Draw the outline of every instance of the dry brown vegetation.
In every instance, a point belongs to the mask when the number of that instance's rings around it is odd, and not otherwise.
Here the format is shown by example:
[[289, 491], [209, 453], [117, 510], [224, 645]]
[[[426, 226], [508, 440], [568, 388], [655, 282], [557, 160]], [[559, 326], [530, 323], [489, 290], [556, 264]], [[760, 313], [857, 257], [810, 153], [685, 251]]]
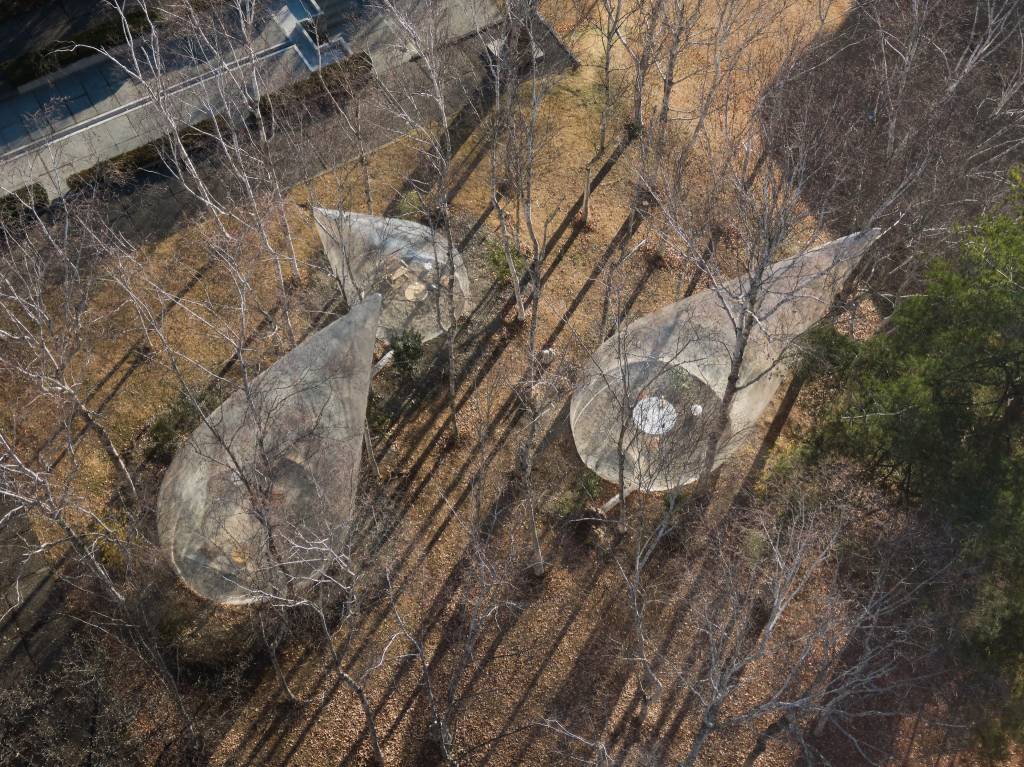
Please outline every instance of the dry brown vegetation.
[[[192, 671], [180, 684], [182, 704], [207, 731], [202, 748], [211, 764], [370, 764], [373, 755], [362, 701], [335, 673], [341, 667], [364, 687], [387, 764], [435, 764], [444, 760], [430, 728], [442, 709], [453, 761], [463, 764], [683, 764], [707, 715], [714, 654], [749, 658], [716, 714], [729, 725], [713, 729], [696, 765], [740, 765], [754, 753], [760, 766], [800, 763], [799, 738], [771, 737], [759, 753], [758, 738], [783, 709], [749, 712], [781, 693], [814, 688], [817, 669], [856, 661], [857, 603], [843, 579], [873, 578], [872, 551], [911, 563], [917, 555], [910, 542], [927, 537], [845, 465], [794, 483], [758, 442], [726, 471], [708, 510], [681, 515], [637, 579], [629, 570], [664, 513], [662, 496], [635, 496], [612, 520], [582, 521], [616, 489], [591, 477], [576, 453], [567, 419], [568, 402], [582, 367], [617, 320], [643, 315], [703, 285], [700, 272], [667, 245], [674, 224], [669, 204], [648, 216], [628, 245], [618, 245], [640, 178], [651, 176], [637, 141], [616, 152], [629, 118], [630, 63], [623, 45], [615, 49], [609, 147], [596, 161], [610, 165], [592, 194], [586, 227], [571, 221], [597, 148], [602, 106], [600, 34], [591, 25], [597, 6], [547, 2], [540, 8], [583, 63], [579, 70], [544, 79], [536, 120], [532, 183], [533, 216], [544, 225], [543, 300], [530, 304], [537, 324], [517, 322], [511, 284], [496, 280], [484, 246], [502, 230], [493, 206], [486, 123], [462, 142], [450, 166], [473, 169], [449, 200], [451, 224], [474, 281], [474, 307], [454, 343], [455, 369], [446, 373], [438, 341], [408, 382], [389, 370], [373, 386], [388, 416], [373, 428], [375, 467], [365, 466], [366, 512], [383, 520], [358, 577], [356, 606], [331, 637], [334, 655], [299, 631], [272, 651], [280, 672], [255, 665], [218, 676], [206, 667], [226, 663], [221, 653], [252, 615], [205, 607], [162, 572], [145, 598], [166, 600], [159, 629]], [[110, 249], [88, 293], [80, 345], [64, 372], [95, 406], [119, 451], [139, 468], [140, 514], [151, 514], [162, 469], [147, 459], [154, 424], [182, 395], [262, 370], [341, 307], [307, 207], [311, 202], [364, 210], [360, 170], [355, 162], [289, 189], [284, 216], [261, 231], [207, 216], [160, 241], [137, 248], [126, 242]], [[684, 173], [687, 204], [714, 206], [729, 197], [714, 174], [731, 165], [738, 174], [763, 148], [747, 144], [747, 157], [735, 156], [737, 137], [755, 136], [761, 92], [814, 36], [826, 36], [844, 22], [846, 6], [807, 1], [762, 1], [721, 55], [736, 68], [714, 97], [702, 76], [684, 77], [670, 95], [680, 137], [696, 114], [711, 115]], [[23, 450], [53, 458], [70, 449], [73, 458], [56, 464], [54, 481], [75, 497], [71, 526], [110, 525], [99, 558], [111, 567], [144, 568], [146, 561], [118, 562], [125, 549], [106, 540], [140, 536], [151, 527], [123, 509], [123, 480], [99, 436], [12, 380], [4, 385], [3, 422]], [[893, 691], [892, 716], [851, 720], [856, 733], [816, 728], [818, 709], [793, 713], [809, 744], [842, 765], [895, 755], [905, 764], [969, 764], [961, 739], [939, 726], [945, 715], [934, 688]], [[143, 742], [137, 758], [156, 765], [173, 753], [175, 702], [139, 663], [126, 661], [119, 694], [144, 701], [126, 719]], [[421, 158], [412, 139], [394, 141], [372, 152], [368, 174], [374, 200], [394, 200]], [[755, 599], [788, 555], [802, 580], [760, 647], [764, 607]], [[788, 418], [772, 454], [786, 456], [813, 418], [814, 389], [783, 405]], [[803, 201], [788, 247], [794, 251], [841, 234], [824, 228], [810, 201]], [[722, 271], [742, 268], [742, 256], [728, 244], [738, 225], [723, 213], [715, 224], [727, 233], [718, 258]], [[879, 317], [866, 303], [846, 317], [855, 333], [871, 333]], [[528, 487], [518, 464], [532, 428], [539, 437]], [[57, 544], [65, 535], [42, 512], [33, 519], [39, 539]], [[547, 569], [537, 577], [529, 541], [534, 513]], [[688, 51], [678, 65], [681, 72], [706, 73], [712, 62]], [[531, 377], [531, 352], [553, 348], [555, 360]], [[98, 641], [116, 659], [132, 655], [110, 637]], [[898, 662], [886, 670], [886, 684], [914, 674]], [[793, 497], [801, 498], [805, 527], [791, 526]], [[71, 446], [61, 441], [70, 423], [81, 433]], [[68, 547], [64, 541], [45, 553], [54, 563]], [[203, 702], [219, 685], [223, 690], [212, 711]], [[459, 438], [444, 438], [453, 411]], [[695, 35], [714, 29], [711, 17], [697, 23]], [[454, 408], [446, 398], [447, 375], [454, 379]], [[865, 741], [878, 750], [868, 755], [854, 748]], [[806, 533], [805, 549], [786, 548]], [[231, 365], [243, 347], [246, 365]], [[841, 528], [842, 545], [828, 537]]]

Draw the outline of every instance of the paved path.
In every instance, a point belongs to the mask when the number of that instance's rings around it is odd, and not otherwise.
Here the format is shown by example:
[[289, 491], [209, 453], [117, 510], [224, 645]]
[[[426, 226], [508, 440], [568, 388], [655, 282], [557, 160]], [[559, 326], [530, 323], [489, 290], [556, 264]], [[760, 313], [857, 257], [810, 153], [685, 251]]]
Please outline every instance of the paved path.
[[[9, 193], [38, 182], [52, 198], [67, 191], [69, 178], [101, 162], [152, 142], [167, 133], [167, 118], [158, 112], [145, 85], [109, 60], [98, 56], [93, 61], [56, 73], [52, 78], [0, 102], [0, 193]], [[270, 88], [279, 88], [308, 76], [315, 51], [289, 4], [284, 4], [260, 32], [256, 47], [264, 81]], [[202, 66], [185, 63], [167, 73], [174, 91], [181, 96], [175, 120], [180, 125], [191, 125], [207, 118], [219, 108], [215, 88], [206, 87], [212, 81], [248, 64], [241, 51], [238, 56]]]
[[[97, 56], [60, 72], [12, 97], [0, 100], [0, 196], [40, 183], [51, 199], [68, 191], [70, 178], [98, 164], [155, 141], [168, 132], [168, 116], [158, 111], [143, 80], [132, 76], [105, 57]], [[378, 73], [394, 69], [415, 58], [419, 51], [403, 44], [404, 35], [379, 14], [365, 14], [360, 0], [323, 0], [322, 25], [331, 41], [318, 49], [299, 23], [311, 14], [310, 4], [301, 0], [285, 0], [261, 31], [256, 46], [265, 91], [275, 90], [309, 77], [309, 73], [357, 50], [368, 52]], [[184, 63], [178, 70], [170, 66], [167, 75], [177, 96], [176, 114], [171, 116], [179, 126], [194, 125], [222, 109], [218, 87], [207, 87], [212, 81], [248, 64], [245, 51], [211, 64]], [[431, 31], [425, 38], [452, 43], [474, 35], [501, 20], [493, 0], [448, 0], [438, 11], [438, 6], [425, 7], [417, 0], [404, 0], [403, 9], [413, 25]]]

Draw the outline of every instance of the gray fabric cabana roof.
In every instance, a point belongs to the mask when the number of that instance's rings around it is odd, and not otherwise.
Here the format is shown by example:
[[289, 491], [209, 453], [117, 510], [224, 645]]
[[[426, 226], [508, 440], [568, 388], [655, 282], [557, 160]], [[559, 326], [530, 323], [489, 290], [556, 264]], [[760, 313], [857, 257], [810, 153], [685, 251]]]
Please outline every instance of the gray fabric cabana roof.
[[469, 279], [461, 255], [445, 238], [427, 226], [407, 220], [318, 208], [314, 208], [314, 219], [329, 261], [348, 300], [355, 300], [361, 295], [371, 292], [382, 294], [383, 304], [377, 335], [385, 341], [407, 331], [416, 331], [427, 341], [447, 331], [451, 324], [451, 316], [462, 317], [468, 305]]
[[[665, 491], [696, 481], [704, 464], [712, 425], [721, 408], [735, 342], [734, 315], [741, 305], [748, 280], [736, 279], [669, 305], [632, 322], [600, 346], [589, 362], [583, 385], [574, 393], [570, 408], [570, 420], [576, 447], [584, 463], [607, 481], [620, 483], [628, 490]], [[785, 370], [777, 364], [796, 338], [824, 316], [855, 265], [881, 232], [873, 229], [845, 237], [768, 267], [758, 320], [750, 337], [740, 372], [739, 389], [730, 408], [728, 427], [718, 444], [715, 467], [728, 458], [756, 424], [784, 378]]]
[[302, 342], [242, 389], [235, 392], [205, 419], [175, 456], [163, 480], [157, 504], [159, 538], [180, 578], [197, 594], [223, 604], [246, 604], [273, 598], [288, 599], [312, 582], [334, 557], [335, 544], [343, 538], [355, 504], [380, 297], [374, 294], [324, 329]]

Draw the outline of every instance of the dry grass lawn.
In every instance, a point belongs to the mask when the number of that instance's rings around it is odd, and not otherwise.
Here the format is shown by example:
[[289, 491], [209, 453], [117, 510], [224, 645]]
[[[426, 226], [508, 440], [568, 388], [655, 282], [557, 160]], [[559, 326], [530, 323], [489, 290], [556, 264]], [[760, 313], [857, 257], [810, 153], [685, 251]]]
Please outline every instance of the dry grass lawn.
[[[527, 334], [514, 324], [509, 285], [487, 285], [488, 265], [477, 244], [466, 249], [479, 307], [460, 338], [457, 418], [461, 439], [447, 449], [438, 438], [447, 414], [442, 388], [377, 438], [377, 460], [402, 519], [373, 563], [389, 577], [394, 598], [369, 602], [355, 624], [342, 630], [347, 668], [355, 673], [381, 662], [367, 685], [390, 764], [431, 763], [424, 739], [429, 715], [421, 670], [403, 633], [403, 623], [422, 645], [437, 695], [447, 695], [450, 682], [459, 702], [455, 740], [467, 765], [568, 765], [573, 757], [593, 758], [593, 750], [558, 733], [559, 725], [607, 746], [616, 764], [670, 764], [686, 755], [699, 708], [680, 684], [647, 701], [633, 660], [624, 583], [607, 538], [581, 538], [560, 518], [559, 507], [585, 477], [568, 428], [567, 406], [582, 363], [602, 339], [604, 309], [633, 318], [679, 298], [691, 273], [651, 265], [637, 251], [607, 283], [608, 246], [624, 221], [638, 160], [628, 149], [595, 190], [589, 230], [566, 227], [552, 243], [538, 318], [539, 343], [556, 351], [541, 383], [545, 393], [536, 476], [541, 543], [550, 567], [540, 583], [523, 571], [521, 558], [501, 552], [529, 550], [528, 514], [523, 502], [503, 496], [528, 424], [519, 385], [527, 369]], [[366, 763], [369, 757], [363, 713], [354, 694], [297, 646], [284, 655], [293, 686], [315, 702], [284, 713], [277, 705], [280, 687], [272, 674], [241, 704], [213, 752], [213, 763], [227, 765], [329, 765]], [[601, 106], [599, 37], [566, 4], [545, 3], [544, 12], [582, 60], [582, 69], [545, 83], [534, 216], [555, 231], [582, 190], [586, 165], [593, 157]], [[180, 232], [148, 249], [134, 278], [174, 291], [200, 273], [185, 306], [170, 310], [160, 329], [196, 387], [234, 351], [222, 334], [238, 323], [236, 284], [217, 265], [207, 266], [208, 220]], [[686, 680], [699, 628], [687, 600], [698, 589], [705, 559], [716, 555], [706, 535], [725, 511], [747, 467], [740, 461], [710, 517], [688, 529], [684, 556], [668, 557], [656, 580], [667, 677]], [[118, 388], [102, 411], [120, 445], [144, 445], [147, 427], [173, 404], [178, 388], [159, 338], [153, 338], [151, 355], [122, 381], [129, 359], [97, 390], [97, 399]], [[332, 296], [311, 218], [301, 204], [311, 197], [330, 203], [357, 183], [352, 169], [342, 169], [295, 190], [287, 211], [301, 273], [291, 308], [293, 332], [301, 338]], [[117, 284], [98, 291], [94, 310], [105, 328], [136, 328], [132, 331], [98, 334], [80, 363], [82, 379], [99, 381], [139, 340], [137, 310], [121, 301]], [[780, 54], [770, 41], [787, 39], [784, 29], [816, 25], [818, 2], [778, 0], [777, 33], [759, 36], [729, 110], [740, 120]], [[102, 510], [119, 480], [93, 436], [77, 446], [76, 483], [85, 506]], [[287, 348], [273, 265], [268, 262], [253, 269], [263, 278], [250, 286], [252, 304], [273, 313], [278, 330], [261, 336], [249, 353], [266, 365]], [[391, 199], [416, 161], [411, 143], [398, 141], [372, 155], [372, 176], [377, 200]], [[479, 163], [453, 201], [458, 220], [473, 223], [489, 204], [489, 163]], [[700, 764], [739, 765], [757, 736], [753, 729], [713, 738]], [[503, 511], [493, 542], [498, 569], [488, 574], [475, 554], [471, 522], [497, 506]], [[500, 592], [500, 606], [483, 617], [467, 670], [455, 677], [474, 605]], [[686, 114], [697, 94], [697, 81], [687, 81], [673, 93], [678, 114]], [[794, 751], [774, 744], [758, 765], [793, 764]], [[757, 667], [748, 693], [754, 695], [779, 669]], [[483, 136], [473, 136], [462, 146], [456, 164], [472, 159]], [[618, 136], [629, 94], [623, 93], [612, 117], [612, 136]], [[621, 48], [616, 51], [617, 87], [624, 90], [627, 62]], [[43, 442], [47, 425], [34, 423], [25, 438]], [[499, 229], [492, 212], [473, 242]], [[141, 288], [154, 315], [164, 297]], [[905, 738], [909, 764], [933, 764], [913, 758], [915, 742]], [[698, 71], [706, 61], [682, 61], [683, 71]], [[637, 513], [661, 499], [634, 499]], [[828, 23], [840, 22], [843, 9], [834, 7]], [[489, 593], [482, 574], [501, 582]], [[614, 491], [602, 484], [600, 501]], [[793, 429], [803, 425], [798, 406]]]

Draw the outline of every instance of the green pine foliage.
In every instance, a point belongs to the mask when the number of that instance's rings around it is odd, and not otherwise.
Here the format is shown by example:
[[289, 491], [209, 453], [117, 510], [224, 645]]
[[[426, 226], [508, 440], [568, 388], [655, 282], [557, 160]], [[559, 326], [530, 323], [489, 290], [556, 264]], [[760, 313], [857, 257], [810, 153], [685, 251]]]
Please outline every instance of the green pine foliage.
[[423, 354], [423, 339], [421, 334], [415, 330], [409, 329], [396, 334], [388, 340], [394, 353], [394, 360], [396, 368], [404, 374], [411, 373]]
[[958, 621], [961, 648], [974, 667], [1000, 679], [987, 720], [978, 729], [989, 755], [1003, 756], [1010, 741], [1024, 742], [1024, 182], [1018, 172], [1010, 209], [966, 230], [958, 257], [938, 261], [931, 269], [924, 292], [901, 303], [882, 333], [862, 344], [846, 364], [844, 393], [819, 435], [818, 447], [851, 455], [892, 480], [926, 509], [951, 522], [962, 537], [966, 571], [979, 574], [969, 584], [970, 599]]

